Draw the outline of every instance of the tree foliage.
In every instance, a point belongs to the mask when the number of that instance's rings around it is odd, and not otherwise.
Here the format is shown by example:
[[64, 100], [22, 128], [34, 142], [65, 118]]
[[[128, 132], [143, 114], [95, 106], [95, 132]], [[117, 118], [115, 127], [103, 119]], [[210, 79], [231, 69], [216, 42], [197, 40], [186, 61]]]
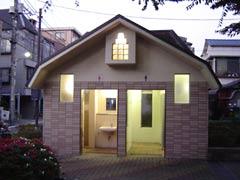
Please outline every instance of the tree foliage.
[[[150, 1], [156, 10], [159, 10], [159, 6], [162, 5], [163, 5], [167, 2], [181, 2], [186, 1], [191, 3], [186, 7], [188, 11], [189, 10], [193, 8], [193, 7], [197, 5], [202, 4], [210, 6], [211, 9], [217, 9], [221, 8], [223, 9], [222, 14], [219, 21], [219, 25], [221, 28], [224, 18], [228, 15], [226, 14], [231, 13], [234, 15], [240, 15], [240, 0], [138, 0], [139, 5], [140, 4], [143, 3], [143, 10], [146, 10], [149, 4]], [[233, 23], [221, 29], [216, 31], [216, 32], [230, 36], [235, 36], [239, 34], [240, 34], [240, 20], [239, 22]], [[134, 1], [136, 0], [131, 0]]]

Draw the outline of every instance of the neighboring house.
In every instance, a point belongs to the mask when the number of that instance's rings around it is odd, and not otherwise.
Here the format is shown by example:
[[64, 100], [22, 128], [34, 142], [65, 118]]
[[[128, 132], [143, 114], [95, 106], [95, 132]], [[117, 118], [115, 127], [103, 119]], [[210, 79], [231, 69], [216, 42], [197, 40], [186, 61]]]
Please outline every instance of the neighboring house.
[[216, 39], [206, 39], [205, 42], [203, 51], [201, 57], [210, 63], [211, 66], [216, 75], [219, 79], [222, 84], [227, 84], [234, 81], [239, 79], [240, 77], [240, 40], [236, 40]]
[[220, 89], [214, 90], [210, 90], [209, 93], [209, 108], [210, 112], [209, 117], [210, 120], [226, 120], [230, 121], [232, 120], [236, 121], [240, 121], [240, 79], [239, 79], [227, 84], [224, 84]]
[[240, 70], [240, 40], [214, 39], [206, 39], [205, 42], [203, 51], [201, 57], [210, 63], [213, 70], [220, 81], [223, 85], [221, 89], [209, 91], [209, 100], [210, 100], [209, 104], [210, 114], [209, 118], [212, 120], [222, 120], [239, 119], [240, 99], [239, 93], [240, 89], [239, 90]]
[[[15, 90], [16, 98], [16, 110], [17, 114], [26, 119], [32, 119], [34, 115], [34, 102], [32, 96], [35, 90], [26, 87], [27, 82], [32, 75], [37, 64], [37, 46], [38, 34], [34, 25], [28, 20], [24, 14], [19, 14], [18, 25], [17, 23], [16, 55], [17, 59], [16, 76], [16, 92]], [[4, 106], [9, 106], [10, 90], [10, 82], [11, 58], [12, 54], [11, 49], [12, 25], [12, 18], [10, 14], [8, 9], [2, 9], [0, 12], [0, 19], [3, 23], [2, 24], [2, 34], [0, 38], [1, 43], [0, 50], [0, 78], [1, 82], [0, 91], [1, 101], [6, 105]], [[45, 39], [43, 43], [41, 43], [43, 47], [41, 49], [43, 50], [42, 54], [51, 54], [56, 50], [53, 50], [53, 44]], [[41, 62], [45, 56], [41, 56]], [[25, 54], [28, 53], [28, 56]]]
[[118, 15], [85, 35], [62, 51], [38, 66], [37, 70], [28, 84], [30, 88], [42, 88], [44, 92], [43, 129], [43, 139], [44, 143], [51, 146], [60, 156], [71, 156], [89, 152], [96, 152], [115, 153], [119, 156], [123, 156], [135, 154], [150, 155], [157, 155], [167, 158], [192, 158], [203, 159], [207, 158], [208, 140], [208, 88], [219, 88], [220, 84], [207, 62], [195, 56], [185, 43], [172, 31], [150, 31], [122, 16]]
[[55, 47], [59, 50], [64, 47], [75, 41], [81, 37], [81, 33], [76, 29], [72, 27], [60, 27], [58, 28], [48, 28], [42, 29], [42, 36], [51, 40], [54, 42], [55, 42]]
[[217, 96], [218, 102], [215, 106], [216, 110], [214, 115], [213, 113], [213, 119], [231, 120], [240, 121], [240, 79], [238, 80], [237, 80], [222, 86], [222, 88], [217, 91]]

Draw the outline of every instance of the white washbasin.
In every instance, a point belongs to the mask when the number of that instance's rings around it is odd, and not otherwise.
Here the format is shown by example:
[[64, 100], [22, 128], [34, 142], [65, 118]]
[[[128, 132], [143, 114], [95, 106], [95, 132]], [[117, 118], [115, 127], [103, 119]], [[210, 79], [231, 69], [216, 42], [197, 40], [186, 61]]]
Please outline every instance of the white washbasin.
[[105, 132], [113, 132], [117, 130], [117, 127], [111, 127], [103, 126], [98, 129]]

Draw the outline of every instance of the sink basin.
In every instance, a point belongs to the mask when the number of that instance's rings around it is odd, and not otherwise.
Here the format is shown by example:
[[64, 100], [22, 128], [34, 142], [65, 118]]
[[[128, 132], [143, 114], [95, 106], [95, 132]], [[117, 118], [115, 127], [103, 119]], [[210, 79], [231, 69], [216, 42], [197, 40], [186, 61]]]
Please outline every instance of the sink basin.
[[109, 127], [103, 126], [98, 129], [105, 132], [113, 132], [117, 130], [117, 127]]

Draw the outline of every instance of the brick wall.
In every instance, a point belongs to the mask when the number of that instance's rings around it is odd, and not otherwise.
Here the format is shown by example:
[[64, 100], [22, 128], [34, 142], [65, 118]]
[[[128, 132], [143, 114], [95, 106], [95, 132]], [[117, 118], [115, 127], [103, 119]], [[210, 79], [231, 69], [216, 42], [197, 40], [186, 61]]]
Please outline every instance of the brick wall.
[[191, 83], [190, 91], [190, 104], [184, 104], [180, 105], [178, 104], [174, 104], [174, 95], [173, 84], [169, 83], [167, 86], [166, 103], [166, 120], [165, 143], [165, 158], [192, 158], [203, 159], [207, 158], [208, 138], [208, 93], [207, 89], [208, 87], [206, 83]]
[[60, 103], [59, 98], [59, 92], [60, 92], [58, 83], [47, 84], [44, 88], [44, 101], [43, 112], [44, 110], [43, 117], [43, 137], [44, 143], [50, 146], [56, 151], [58, 155], [64, 156], [68, 156], [79, 155], [80, 145], [80, 122], [79, 118], [80, 114], [80, 90], [78, 87], [75, 87], [74, 91], [79, 93], [74, 93], [74, 103]]
[[79, 155], [81, 150], [80, 135], [80, 89], [118, 89], [118, 143], [117, 141], [118, 146], [117, 150], [118, 156], [126, 156], [126, 121], [127, 89], [156, 89], [166, 90], [166, 104], [165, 133], [165, 158], [195, 158], [202, 159], [206, 158], [207, 153], [208, 137], [208, 101], [207, 90], [208, 88], [206, 83], [191, 83], [191, 89], [190, 104], [186, 105], [180, 105], [174, 104], [174, 94], [173, 83], [159, 82], [76, 82], [74, 89], [74, 103], [59, 103], [59, 84], [57, 83], [46, 84], [44, 88], [44, 119], [43, 123], [44, 129], [43, 131], [44, 143], [51, 146], [59, 155], [68, 156]]

